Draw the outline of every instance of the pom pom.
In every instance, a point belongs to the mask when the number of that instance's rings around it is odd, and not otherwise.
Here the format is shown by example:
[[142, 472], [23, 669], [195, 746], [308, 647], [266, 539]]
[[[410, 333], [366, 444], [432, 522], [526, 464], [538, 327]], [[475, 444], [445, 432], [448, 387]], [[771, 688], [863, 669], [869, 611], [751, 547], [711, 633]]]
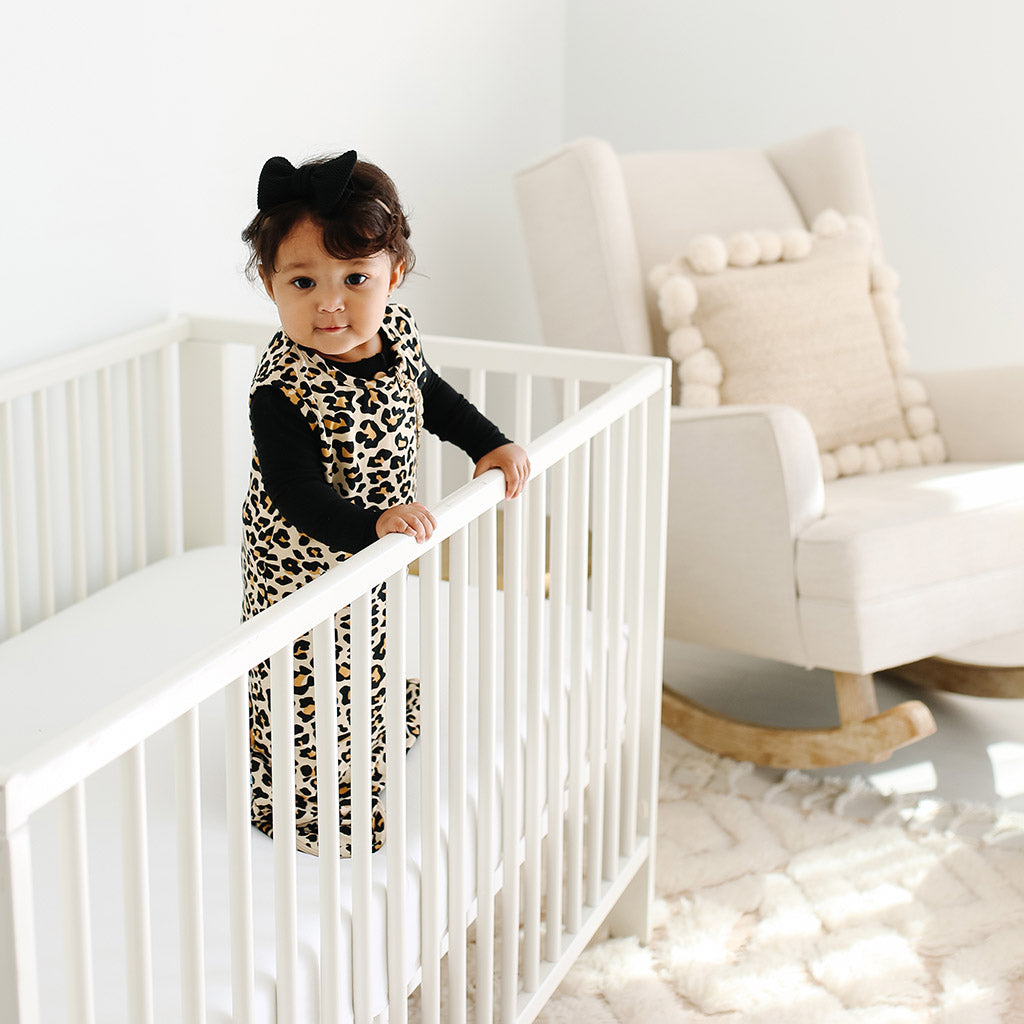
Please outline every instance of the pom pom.
[[783, 231], [780, 236], [781, 248], [781, 259], [786, 260], [796, 260], [804, 258], [810, 253], [812, 246], [812, 236], [806, 230], [796, 228]]
[[882, 462], [879, 453], [874, 445], [862, 445], [863, 463], [862, 471], [866, 474], [876, 474], [882, 471]]
[[897, 376], [901, 375], [907, 368], [909, 364], [909, 354], [906, 348], [900, 343], [892, 344], [888, 344], [889, 340], [887, 336], [888, 359], [891, 367]]
[[760, 261], [761, 255], [760, 246], [753, 234], [744, 232], [732, 236], [727, 240], [728, 264], [737, 267], [752, 267]]
[[902, 464], [902, 460], [897, 442], [891, 438], [884, 438], [875, 443], [874, 447], [880, 459], [882, 467], [887, 470], [899, 468]]
[[898, 442], [899, 453], [900, 452], [901, 465], [905, 467], [915, 467], [922, 465], [922, 457], [920, 449], [916, 441], [911, 439], [903, 439]]
[[894, 294], [889, 292], [873, 293], [871, 297], [876, 316], [883, 333], [895, 333], [900, 325], [899, 312], [899, 303]]
[[669, 264], [659, 264], [651, 269], [648, 274], [647, 279], [648, 283], [655, 292], [660, 290], [673, 272], [673, 267]]
[[938, 433], [930, 433], [918, 439], [918, 445], [924, 462], [930, 465], [944, 462], [948, 456], [944, 441]]
[[716, 388], [722, 383], [723, 371], [720, 361], [714, 351], [708, 348], [704, 347], [686, 359], [679, 368], [679, 376], [685, 385], [696, 384], [708, 385]]
[[715, 235], [706, 234], [697, 236], [691, 240], [686, 249], [685, 256], [691, 267], [699, 273], [707, 274], [716, 273], [724, 270], [728, 262], [728, 251], [724, 242], [720, 237]]
[[812, 226], [813, 233], [820, 238], [835, 238], [845, 233], [847, 226], [846, 218], [833, 209], [825, 209], [814, 220]]
[[922, 382], [916, 378], [904, 377], [898, 383], [898, 389], [901, 405], [907, 409], [919, 405], [924, 405], [928, 402], [926, 390]]
[[708, 385], [696, 383], [692, 384], [684, 383], [682, 390], [682, 405], [691, 408], [714, 408], [720, 405], [719, 388]]
[[847, 233], [855, 237], [859, 240], [865, 243], [870, 243], [873, 236], [873, 232], [867, 218], [859, 214], [851, 214], [846, 216], [846, 223]]
[[835, 455], [840, 474], [845, 476], [857, 474], [863, 470], [864, 464], [863, 452], [860, 446], [855, 444], [847, 444], [836, 450]]
[[[907, 338], [907, 333], [902, 321], [895, 320], [880, 323], [885, 344], [891, 355], [898, 350], [905, 350]], [[906, 367], [906, 360], [900, 363]]]
[[696, 288], [692, 280], [686, 276], [675, 274], [666, 279], [658, 294], [658, 304], [665, 328], [670, 331], [688, 324], [692, 313], [696, 310], [698, 300]]
[[703, 347], [703, 339], [699, 329], [692, 326], [684, 326], [672, 331], [668, 336], [667, 342], [669, 354], [679, 364]]
[[936, 416], [930, 407], [926, 405], [918, 405], [906, 410], [905, 414], [908, 427], [911, 433], [915, 438], [919, 438], [936, 430]]
[[839, 468], [835, 456], [831, 453], [821, 453], [820, 457], [822, 476], [825, 483], [836, 480], [839, 475]]
[[899, 275], [892, 267], [881, 263], [874, 263], [871, 268], [871, 291], [876, 292], [893, 292], [899, 287]]
[[766, 264], [777, 262], [782, 256], [782, 241], [778, 232], [764, 229], [760, 229], [752, 233], [760, 248], [760, 262]]

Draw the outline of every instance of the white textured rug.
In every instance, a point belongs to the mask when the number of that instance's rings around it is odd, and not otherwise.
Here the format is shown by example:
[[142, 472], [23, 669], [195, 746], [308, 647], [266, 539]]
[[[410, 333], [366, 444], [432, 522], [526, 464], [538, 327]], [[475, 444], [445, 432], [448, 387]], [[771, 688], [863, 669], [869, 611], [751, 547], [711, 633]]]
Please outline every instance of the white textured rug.
[[865, 783], [825, 782], [797, 773], [772, 773], [710, 756], [663, 731], [656, 926], [652, 944], [643, 948], [633, 939], [609, 940], [586, 951], [538, 1019], [545, 1024], [690, 1024], [695, 1021], [722, 1024], [982, 1024], [1024, 1021], [1024, 815], [881, 795]]

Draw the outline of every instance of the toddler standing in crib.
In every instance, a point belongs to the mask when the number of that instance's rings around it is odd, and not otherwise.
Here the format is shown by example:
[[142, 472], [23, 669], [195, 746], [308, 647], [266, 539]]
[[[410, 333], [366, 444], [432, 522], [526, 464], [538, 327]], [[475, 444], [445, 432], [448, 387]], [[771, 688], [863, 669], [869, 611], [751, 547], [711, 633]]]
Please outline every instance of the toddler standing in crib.
[[[254, 446], [250, 485], [243, 509], [243, 619], [250, 618], [388, 533], [404, 533], [424, 541], [436, 525], [428, 509], [416, 501], [416, 457], [422, 428], [460, 446], [476, 464], [475, 476], [493, 467], [504, 471], [507, 497], [519, 495], [530, 472], [526, 453], [433, 371], [425, 361], [411, 312], [389, 299], [414, 264], [406, 217], [390, 177], [352, 152], [295, 168], [282, 156], [267, 160], [259, 179], [256, 216], [241, 235], [250, 248], [249, 276], [258, 276], [277, 307], [282, 325], [259, 361], [250, 392], [250, 417]], [[299, 850], [318, 851], [316, 766], [311, 636], [305, 635], [294, 644], [294, 686], [296, 813]], [[371, 639], [372, 821], [374, 850], [383, 843], [385, 621], [383, 585], [374, 590]], [[250, 674], [250, 720], [253, 824], [272, 835], [272, 806], [268, 664]], [[349, 616], [347, 611], [336, 616], [341, 833], [342, 855], [350, 855]], [[406, 748], [420, 731], [418, 680], [407, 681]]]

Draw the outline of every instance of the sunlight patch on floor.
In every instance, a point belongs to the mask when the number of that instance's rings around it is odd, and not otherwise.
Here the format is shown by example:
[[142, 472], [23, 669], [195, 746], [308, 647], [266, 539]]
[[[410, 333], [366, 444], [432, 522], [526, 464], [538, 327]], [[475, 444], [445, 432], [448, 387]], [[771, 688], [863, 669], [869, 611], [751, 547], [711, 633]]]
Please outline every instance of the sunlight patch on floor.
[[999, 741], [986, 746], [992, 768], [995, 791], [1002, 799], [1024, 794], [1024, 744], [1010, 741]]
[[923, 761], [895, 768], [878, 771], [871, 771], [867, 773], [869, 779], [880, 792], [887, 794], [906, 794], [934, 792], [938, 786], [938, 777], [932, 761]]

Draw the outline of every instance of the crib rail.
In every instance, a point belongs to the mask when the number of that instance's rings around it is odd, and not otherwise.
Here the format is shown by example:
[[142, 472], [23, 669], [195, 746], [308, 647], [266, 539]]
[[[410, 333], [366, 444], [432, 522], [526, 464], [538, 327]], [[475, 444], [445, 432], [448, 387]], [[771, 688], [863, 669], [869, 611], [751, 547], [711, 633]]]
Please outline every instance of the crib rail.
[[[488, 374], [510, 375], [517, 435], [528, 441], [533, 476], [522, 499], [506, 504], [496, 470], [451, 490], [439, 450], [424, 452], [426, 485], [438, 528], [425, 545], [397, 535], [380, 541], [176, 667], [7, 767], [0, 798], [0, 1016], [28, 1024], [40, 1016], [31, 886], [53, 881], [32, 877], [31, 832], [39, 812], [60, 807], [67, 1000], [83, 1020], [97, 1019], [86, 788], [109, 765], [120, 765], [126, 1020], [223, 1020], [207, 1001], [212, 982], [206, 974], [210, 838], [200, 723], [218, 697], [223, 703], [223, 802], [230, 958], [231, 1020], [261, 1020], [256, 938], [265, 909], [254, 889], [254, 836], [249, 824], [247, 672], [262, 661], [271, 662], [274, 817], [273, 867], [274, 1003], [278, 1021], [406, 1021], [408, 992], [417, 989], [423, 1021], [440, 1021], [447, 990], [446, 1021], [465, 1021], [467, 987], [476, 988], [476, 1020], [531, 1021], [603, 920], [626, 932], [645, 933], [653, 887], [667, 458], [668, 374], [662, 361], [600, 356], [581, 364], [580, 353], [428, 338], [427, 356], [444, 371], [465, 372], [467, 392], [482, 406], [500, 397]], [[336, 803], [322, 808], [316, 892], [318, 935], [304, 930], [299, 890], [305, 867], [295, 849], [291, 648], [296, 638], [313, 633], [320, 788], [336, 777], [333, 636], [335, 611], [352, 611], [352, 862], [337, 858]], [[179, 1007], [162, 1016], [155, 988], [152, 789], [146, 754], [166, 731], [174, 747]], [[388, 587], [387, 842], [379, 855], [370, 853], [370, 591], [383, 581]], [[422, 683], [422, 713], [418, 776], [409, 776], [403, 748], [406, 674], [414, 661]], [[260, 343], [266, 328], [193, 320], [186, 334], [192, 342]], [[303, 972], [311, 944], [316, 948], [316, 1017], [307, 1017]], [[556, 425], [538, 432], [545, 381], [562, 407]], [[405, 575], [418, 560], [418, 609], [412, 607]], [[581, 385], [604, 384], [602, 393], [581, 406]], [[416, 845], [419, 883], [412, 891], [409, 864]], [[410, 909], [418, 909], [418, 937], [409, 935]], [[500, 589], [498, 507], [503, 511]], [[415, 841], [409, 808], [418, 807]]]

